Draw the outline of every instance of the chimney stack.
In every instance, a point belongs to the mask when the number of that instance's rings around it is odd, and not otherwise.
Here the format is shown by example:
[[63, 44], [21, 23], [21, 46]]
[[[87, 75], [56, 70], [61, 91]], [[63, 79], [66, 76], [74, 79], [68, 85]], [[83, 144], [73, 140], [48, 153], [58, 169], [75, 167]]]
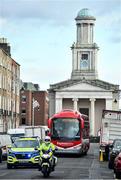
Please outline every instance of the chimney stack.
[[0, 38], [0, 49], [3, 49], [11, 58], [10, 46], [8, 42], [7, 44], [7, 38]]

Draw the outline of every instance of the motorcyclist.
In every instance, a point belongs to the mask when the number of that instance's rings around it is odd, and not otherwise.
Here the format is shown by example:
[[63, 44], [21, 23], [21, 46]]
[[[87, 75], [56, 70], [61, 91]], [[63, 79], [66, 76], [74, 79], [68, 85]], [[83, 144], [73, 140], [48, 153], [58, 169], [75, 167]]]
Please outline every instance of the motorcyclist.
[[44, 142], [41, 144], [39, 149], [40, 151], [40, 159], [39, 166], [39, 170], [41, 170], [41, 166], [42, 160], [41, 158], [44, 152], [48, 152], [49, 155], [52, 156], [52, 170], [54, 171], [55, 166], [57, 162], [57, 158], [53, 155], [55, 151], [55, 146], [52, 142], [51, 144], [51, 140], [50, 136], [45, 136]]

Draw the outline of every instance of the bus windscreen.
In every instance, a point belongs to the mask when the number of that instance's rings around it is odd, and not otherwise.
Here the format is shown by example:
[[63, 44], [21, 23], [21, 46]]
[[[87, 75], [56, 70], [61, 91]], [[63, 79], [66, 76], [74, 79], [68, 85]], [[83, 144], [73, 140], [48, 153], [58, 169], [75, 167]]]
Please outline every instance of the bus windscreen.
[[64, 140], [68, 141], [66, 140], [79, 140], [80, 138], [80, 123], [78, 119], [74, 118], [56, 118], [58, 119], [53, 119], [52, 122], [52, 139]]

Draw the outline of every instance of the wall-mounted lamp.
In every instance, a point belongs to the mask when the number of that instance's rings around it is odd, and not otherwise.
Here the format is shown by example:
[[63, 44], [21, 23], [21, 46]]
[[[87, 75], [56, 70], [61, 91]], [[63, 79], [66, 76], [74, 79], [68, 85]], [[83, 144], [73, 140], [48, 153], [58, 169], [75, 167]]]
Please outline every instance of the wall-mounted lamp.
[[117, 100], [115, 98], [114, 103], [117, 103]]

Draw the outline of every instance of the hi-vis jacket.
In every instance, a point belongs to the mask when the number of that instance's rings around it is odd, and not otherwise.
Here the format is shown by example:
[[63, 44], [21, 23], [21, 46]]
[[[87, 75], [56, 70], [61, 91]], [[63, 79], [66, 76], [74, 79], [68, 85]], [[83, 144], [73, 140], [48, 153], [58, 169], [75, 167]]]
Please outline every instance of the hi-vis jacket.
[[52, 143], [45, 143], [43, 142], [40, 146], [39, 151], [40, 149], [40, 156], [44, 155], [43, 154], [43, 153], [47, 153], [51, 156], [52, 156], [54, 151], [55, 151], [55, 145]]

